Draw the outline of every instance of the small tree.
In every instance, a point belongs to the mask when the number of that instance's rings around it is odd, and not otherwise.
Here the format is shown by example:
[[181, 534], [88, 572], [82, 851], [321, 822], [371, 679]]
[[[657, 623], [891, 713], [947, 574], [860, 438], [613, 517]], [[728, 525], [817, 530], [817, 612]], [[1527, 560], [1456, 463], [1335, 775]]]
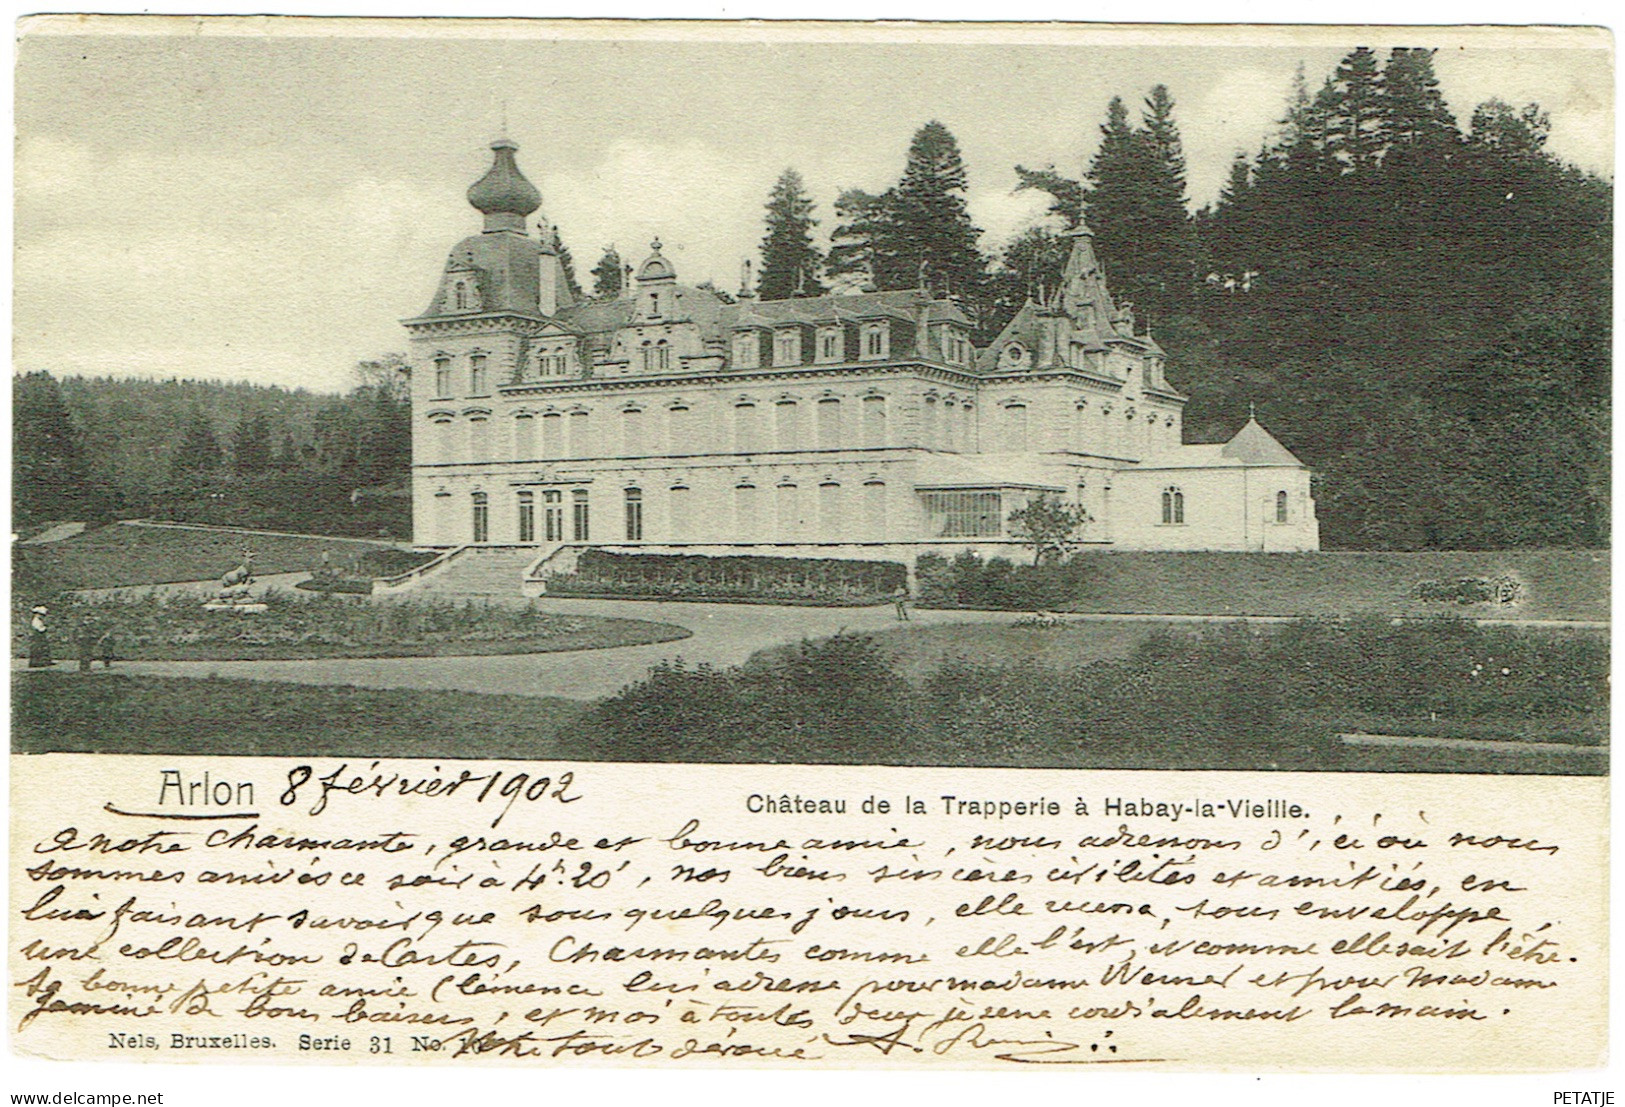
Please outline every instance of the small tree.
[[1032, 499], [1023, 507], [1011, 513], [1009, 521], [1012, 532], [1033, 548], [1037, 564], [1053, 564], [1064, 560], [1076, 543], [1074, 535], [1078, 528], [1091, 520], [1089, 513], [1080, 506], [1069, 504], [1049, 492]]

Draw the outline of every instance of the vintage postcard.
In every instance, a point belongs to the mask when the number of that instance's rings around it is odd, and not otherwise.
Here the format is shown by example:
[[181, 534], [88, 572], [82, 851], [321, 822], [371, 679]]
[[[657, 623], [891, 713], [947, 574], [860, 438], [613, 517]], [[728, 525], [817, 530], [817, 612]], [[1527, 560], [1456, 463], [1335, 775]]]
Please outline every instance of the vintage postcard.
[[18, 25], [8, 1035], [19, 1057], [118, 1063], [688, 1069], [1547, 1074], [1577, 1088], [1606, 1061], [1613, 38], [1597, 29], [480, 21], [37, 16]]

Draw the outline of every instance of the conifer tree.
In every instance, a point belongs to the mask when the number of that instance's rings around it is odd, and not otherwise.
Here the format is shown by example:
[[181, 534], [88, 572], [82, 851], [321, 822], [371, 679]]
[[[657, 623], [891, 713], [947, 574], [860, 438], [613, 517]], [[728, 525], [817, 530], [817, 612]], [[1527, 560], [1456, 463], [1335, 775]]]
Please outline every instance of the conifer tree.
[[1435, 50], [1399, 47], [1392, 49], [1382, 73], [1380, 138], [1387, 151], [1399, 148], [1422, 149], [1434, 152], [1445, 151], [1459, 141], [1459, 132], [1440, 91], [1432, 60]]
[[934, 120], [919, 128], [911, 142], [903, 177], [884, 205], [885, 215], [873, 253], [878, 286], [888, 289], [926, 286], [939, 295], [951, 293], [973, 302], [983, 293], [987, 263], [978, 246], [980, 231], [971, 221], [966, 201], [967, 176], [958, 142], [942, 123]]
[[761, 244], [761, 264], [756, 293], [761, 300], [781, 300], [800, 295], [811, 296], [821, 295], [825, 291], [820, 276], [824, 258], [813, 241], [813, 230], [818, 221], [812, 217], [813, 201], [807, 196], [801, 174], [788, 167], [776, 182], [766, 206], [766, 231]]
[[272, 463], [272, 434], [269, 419], [263, 411], [241, 417], [233, 430], [231, 450], [233, 471], [240, 476], [251, 477], [263, 476], [270, 470]]
[[48, 372], [34, 371], [15, 379], [13, 398], [14, 509], [22, 521], [79, 520], [90, 506], [87, 496], [90, 489], [78, 434], [55, 378]]
[[1369, 170], [1379, 162], [1382, 148], [1383, 110], [1382, 83], [1375, 52], [1370, 47], [1359, 47], [1345, 57], [1336, 70], [1329, 106], [1327, 134], [1330, 152], [1346, 169], [1359, 173]]
[[874, 284], [874, 248], [877, 238], [883, 234], [882, 226], [887, 208], [887, 197], [856, 189], [848, 189], [841, 192], [835, 201], [834, 210], [837, 222], [832, 235], [825, 271], [829, 284], [838, 291], [857, 292]]
[[171, 469], [172, 477], [205, 477], [220, 468], [222, 454], [210, 422], [201, 409], [194, 407], [183, 429], [179, 447], [172, 460]]
[[600, 299], [614, 299], [622, 294], [624, 282], [624, 263], [616, 248], [612, 245], [605, 248], [603, 253], [591, 272], [594, 279], [593, 297]]
[[561, 239], [558, 229], [555, 225], [551, 233], [551, 244], [560, 264], [571, 301], [583, 300], [583, 291], [576, 274], [572, 256], [568, 248]]

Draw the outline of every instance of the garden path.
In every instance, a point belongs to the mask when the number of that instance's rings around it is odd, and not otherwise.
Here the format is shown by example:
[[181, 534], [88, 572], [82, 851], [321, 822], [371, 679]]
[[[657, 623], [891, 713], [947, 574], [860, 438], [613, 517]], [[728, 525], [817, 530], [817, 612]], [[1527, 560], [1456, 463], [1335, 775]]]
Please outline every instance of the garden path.
[[[460, 657], [203, 662], [123, 662], [113, 671], [161, 676], [229, 678], [384, 688], [403, 688], [594, 699], [614, 693], [659, 662], [682, 656], [689, 664], [736, 665], [763, 648], [834, 634], [842, 630], [871, 632], [899, 627], [892, 605], [847, 608], [643, 601], [540, 599], [537, 609], [562, 614], [601, 615], [677, 624], [693, 631], [692, 638], [666, 643], [562, 653]], [[1015, 612], [910, 610], [911, 617], [919, 626], [974, 622], [1009, 622], [1023, 616]]]

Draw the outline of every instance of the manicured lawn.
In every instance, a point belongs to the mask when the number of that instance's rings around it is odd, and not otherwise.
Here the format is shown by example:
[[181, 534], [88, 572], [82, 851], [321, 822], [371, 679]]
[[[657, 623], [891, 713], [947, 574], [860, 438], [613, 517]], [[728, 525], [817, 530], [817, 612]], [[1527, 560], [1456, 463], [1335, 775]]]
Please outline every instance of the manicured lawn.
[[1098, 660], [1127, 656], [1148, 637], [1164, 629], [1160, 625], [1143, 623], [1077, 622], [1056, 628], [1033, 628], [990, 623], [973, 623], [899, 628], [875, 634], [876, 643], [894, 658], [899, 673], [916, 685], [947, 662], [961, 659], [1012, 662], [1024, 659], [1048, 668], [1075, 666]]
[[[1609, 554], [1605, 551], [1515, 550], [1396, 553], [1321, 552], [1308, 554], [1111, 552], [1083, 552], [1064, 569], [1068, 583], [1059, 601], [1023, 602], [1016, 586], [1010, 586], [1010, 602], [996, 605], [1015, 609], [1130, 614], [1290, 615], [1296, 616], [1375, 614], [1418, 616], [1444, 614], [1525, 619], [1607, 620], [1609, 616]], [[1423, 583], [1509, 576], [1523, 583], [1524, 597], [1513, 605], [1461, 605], [1415, 598], [1416, 588]]]
[[55, 671], [17, 673], [13, 680], [12, 750], [19, 753], [56, 752], [139, 753], [143, 754], [553, 759], [564, 755], [551, 736], [585, 707], [565, 699], [302, 685], [238, 680], [146, 677], [98, 671], [86, 677], [62, 668]]
[[227, 532], [114, 524], [89, 530], [66, 540], [38, 545], [14, 547], [16, 588], [47, 599], [61, 591], [217, 579], [239, 563], [244, 546], [254, 551], [254, 570], [261, 575], [310, 570], [320, 565], [322, 552], [330, 550], [333, 561], [344, 563], [354, 554], [389, 548], [383, 545], [350, 541], [297, 538]]

